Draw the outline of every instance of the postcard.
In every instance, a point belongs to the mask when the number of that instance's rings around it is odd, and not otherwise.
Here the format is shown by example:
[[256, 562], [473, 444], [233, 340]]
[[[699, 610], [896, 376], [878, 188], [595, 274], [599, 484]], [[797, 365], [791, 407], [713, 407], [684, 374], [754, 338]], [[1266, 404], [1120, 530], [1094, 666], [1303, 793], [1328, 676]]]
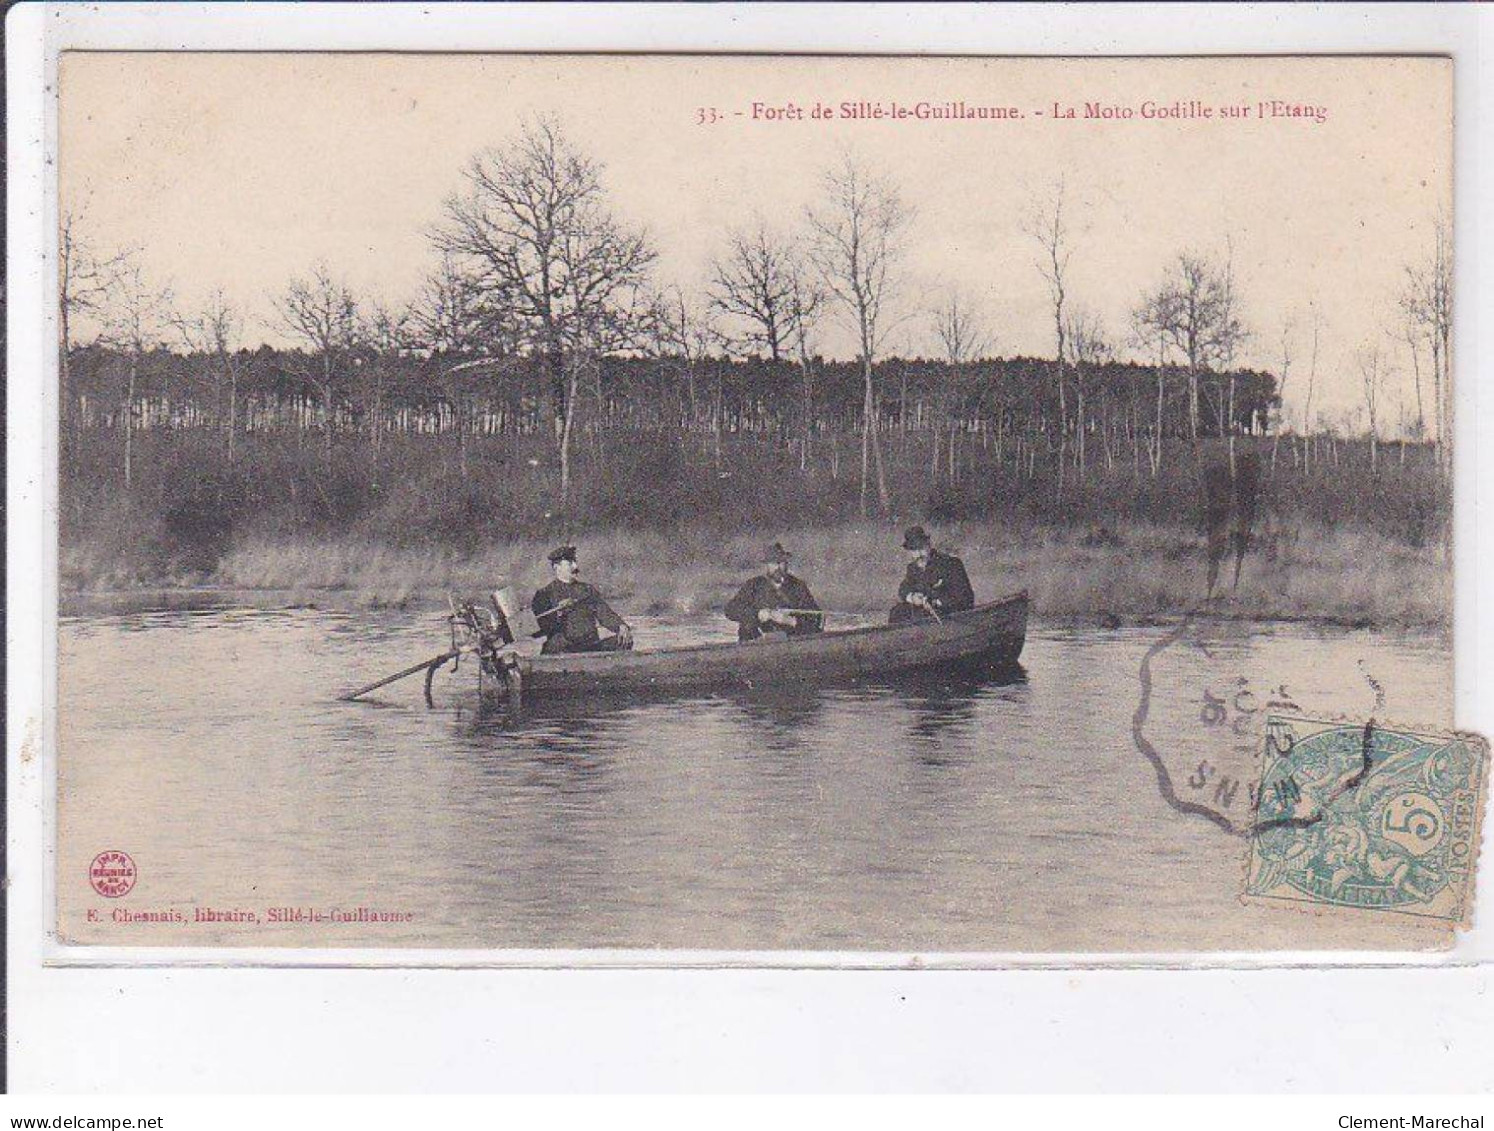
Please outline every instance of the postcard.
[[58, 627], [54, 942], [70, 957], [108, 947], [455, 950], [538, 955], [821, 954], [903, 956], [1439, 951], [1472, 924], [1489, 750], [1453, 714], [1453, 62], [1429, 56], [1092, 58], [137, 52], [65, 52], [58, 79]]

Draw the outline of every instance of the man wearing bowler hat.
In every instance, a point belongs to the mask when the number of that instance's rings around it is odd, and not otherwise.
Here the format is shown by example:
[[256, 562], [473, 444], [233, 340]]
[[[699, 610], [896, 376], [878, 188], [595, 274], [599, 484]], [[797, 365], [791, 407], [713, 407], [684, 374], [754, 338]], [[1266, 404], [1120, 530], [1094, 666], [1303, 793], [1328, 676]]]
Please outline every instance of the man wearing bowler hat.
[[[579, 569], [576, 546], [565, 545], [557, 548], [547, 556], [555, 579], [535, 593], [531, 606], [544, 639], [542, 653], [631, 650], [633, 641], [630, 627], [606, 602], [595, 588], [576, 579]], [[600, 636], [599, 625], [615, 634], [605, 638]]]
[[959, 558], [936, 550], [929, 535], [922, 526], [914, 526], [905, 532], [902, 547], [914, 554], [898, 591], [898, 604], [893, 607], [889, 616], [889, 624], [895, 624], [918, 620], [938, 620], [947, 614], [969, 609], [974, 606], [974, 596], [964, 565]]
[[739, 642], [759, 639], [765, 632], [782, 631], [790, 637], [818, 633], [823, 629], [823, 616], [815, 614], [819, 608], [808, 587], [802, 580], [788, 572], [790, 554], [776, 541], [764, 554], [764, 573], [749, 579], [725, 607], [725, 616], [738, 624]]

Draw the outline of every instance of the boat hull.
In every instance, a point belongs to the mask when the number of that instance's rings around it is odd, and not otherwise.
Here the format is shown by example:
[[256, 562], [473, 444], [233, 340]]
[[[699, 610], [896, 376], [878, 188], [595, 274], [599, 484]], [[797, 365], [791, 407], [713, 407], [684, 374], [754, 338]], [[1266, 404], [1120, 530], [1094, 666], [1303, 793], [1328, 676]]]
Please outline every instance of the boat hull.
[[639, 699], [695, 694], [767, 690], [782, 686], [831, 686], [883, 682], [905, 674], [937, 672], [965, 678], [1013, 670], [1024, 645], [1029, 601], [1025, 592], [942, 618], [789, 638], [777, 636], [747, 643], [708, 644], [670, 650], [543, 655], [516, 659], [517, 682], [493, 677], [489, 672], [457, 681], [469, 689], [461, 698], [470, 704], [473, 689], [482, 708], [526, 706], [551, 701]]

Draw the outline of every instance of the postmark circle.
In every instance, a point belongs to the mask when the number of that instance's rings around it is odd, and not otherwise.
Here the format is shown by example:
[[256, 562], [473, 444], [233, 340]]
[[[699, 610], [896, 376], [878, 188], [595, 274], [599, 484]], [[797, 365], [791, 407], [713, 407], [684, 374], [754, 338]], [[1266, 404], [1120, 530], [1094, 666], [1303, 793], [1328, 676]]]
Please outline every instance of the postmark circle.
[[129, 893], [135, 885], [137, 873], [135, 863], [129, 854], [120, 850], [106, 850], [96, 855], [89, 868], [89, 879], [95, 891], [104, 898], [119, 898]]

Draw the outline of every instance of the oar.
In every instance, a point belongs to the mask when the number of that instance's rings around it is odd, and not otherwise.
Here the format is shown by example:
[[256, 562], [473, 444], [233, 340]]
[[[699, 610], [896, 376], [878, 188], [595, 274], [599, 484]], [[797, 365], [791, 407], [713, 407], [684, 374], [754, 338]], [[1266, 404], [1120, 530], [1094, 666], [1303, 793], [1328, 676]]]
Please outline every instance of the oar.
[[842, 617], [854, 617], [860, 614], [843, 611], [818, 609], [781, 608], [770, 610], [796, 616], [804, 616], [824, 618], [829, 616]]
[[352, 692], [344, 694], [338, 697], [340, 701], [350, 701], [355, 700], [368, 693], [404, 678], [445, 662], [459, 655], [463, 649], [455, 649], [419, 663], [392, 675], [386, 677]]
[[567, 611], [571, 608], [581, 603], [584, 598], [569, 598], [560, 602], [556, 605], [536, 615], [535, 620], [539, 621], [551, 616]]
[[[566, 612], [575, 607], [596, 600], [596, 595], [588, 594], [577, 597], [565, 599], [548, 609], [535, 615], [536, 623], [543, 622], [545, 618]], [[531, 634], [531, 638], [539, 638], [546, 635], [547, 631], [543, 628]]]
[[909, 602], [911, 607], [923, 609], [931, 615], [935, 622], [941, 624], [943, 623], [943, 618], [937, 610], [932, 604], [928, 603], [921, 605], [913, 605]]

